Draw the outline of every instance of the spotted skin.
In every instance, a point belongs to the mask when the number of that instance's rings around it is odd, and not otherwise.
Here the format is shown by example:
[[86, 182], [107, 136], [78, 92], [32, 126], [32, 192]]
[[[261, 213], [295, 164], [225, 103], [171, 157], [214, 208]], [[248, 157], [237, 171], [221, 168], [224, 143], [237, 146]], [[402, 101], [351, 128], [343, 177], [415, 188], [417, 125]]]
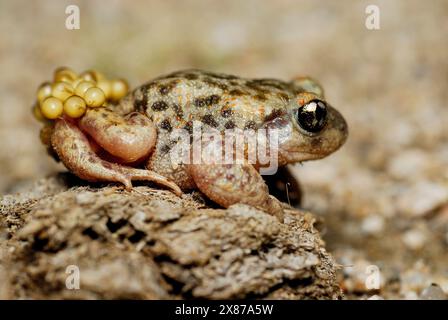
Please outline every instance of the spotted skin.
[[[172, 128], [183, 128], [188, 121], [195, 120], [201, 121], [204, 116], [220, 130], [224, 130], [226, 121], [222, 118], [228, 119], [230, 115], [234, 114], [233, 120], [235, 127], [244, 129], [249, 121], [253, 122], [252, 128], [259, 128], [264, 122], [264, 118], [276, 109], [284, 109], [286, 101], [294, 97], [295, 92], [300, 92], [300, 88], [296, 88], [292, 83], [271, 79], [260, 79], [254, 80], [197, 70], [185, 70], [160, 77], [136, 89], [132, 94], [135, 109], [145, 113], [156, 123], [160, 122], [167, 118], [172, 119]], [[179, 116], [179, 106], [182, 112]]]
[[[144, 179], [149, 180], [152, 175], [154, 181], [169, 187], [177, 192], [172, 183], [184, 190], [198, 188], [211, 199], [225, 207], [238, 202], [254, 205], [281, 218], [281, 205], [272, 197], [258, 172], [259, 164], [249, 164], [246, 158], [242, 164], [222, 165], [218, 163], [204, 164], [172, 164], [171, 151], [178, 142], [171, 134], [175, 129], [184, 129], [187, 135], [192, 135], [195, 120], [222, 133], [229, 129], [255, 130], [260, 129], [280, 129], [284, 132], [278, 152], [279, 166], [302, 161], [323, 158], [336, 150], [345, 142], [347, 135], [347, 126], [342, 116], [325, 101], [326, 117], [324, 126], [315, 132], [306, 132], [299, 124], [296, 118], [298, 109], [317, 100], [324, 102], [323, 89], [309, 77], [303, 77], [287, 81], [272, 79], [246, 79], [235, 76], [198, 70], [185, 70], [158, 77], [135, 89], [116, 105], [89, 112], [79, 121], [58, 120], [52, 141], [53, 146], [61, 160], [69, 169], [82, 178], [94, 181], [114, 181], [123, 183], [129, 188], [138, 175], [130, 171], [129, 166], [136, 166], [144, 161], [147, 173]], [[69, 147], [65, 141], [84, 141], [75, 149]], [[90, 156], [80, 156], [81, 149]], [[142, 177], [143, 169], [137, 169]]]

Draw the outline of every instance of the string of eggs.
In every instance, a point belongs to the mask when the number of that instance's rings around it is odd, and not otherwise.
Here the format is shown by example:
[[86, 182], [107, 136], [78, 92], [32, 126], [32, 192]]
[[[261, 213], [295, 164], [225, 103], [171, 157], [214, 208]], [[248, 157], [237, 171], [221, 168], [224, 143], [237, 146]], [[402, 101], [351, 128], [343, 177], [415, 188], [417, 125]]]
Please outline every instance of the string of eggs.
[[35, 118], [43, 122], [56, 119], [64, 115], [73, 118], [78, 118], [84, 115], [88, 107], [93, 108], [104, 106], [109, 102], [116, 102], [126, 95], [129, 89], [127, 82], [121, 79], [106, 79], [103, 74], [96, 71], [85, 71], [79, 75], [69, 68], [63, 67], [55, 70], [53, 82], [46, 82], [40, 85], [37, 91], [37, 101], [33, 107], [33, 114]]

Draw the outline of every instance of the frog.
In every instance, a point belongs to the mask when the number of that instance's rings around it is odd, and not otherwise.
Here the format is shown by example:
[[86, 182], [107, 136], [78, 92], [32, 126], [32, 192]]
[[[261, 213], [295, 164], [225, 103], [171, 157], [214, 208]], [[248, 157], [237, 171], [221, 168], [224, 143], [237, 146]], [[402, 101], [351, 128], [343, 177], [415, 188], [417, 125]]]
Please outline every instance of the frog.
[[174, 130], [182, 130], [192, 143], [194, 124], [199, 123], [222, 134], [230, 130], [279, 130], [280, 134], [277, 145], [277, 166], [281, 168], [304, 161], [324, 158], [339, 149], [346, 141], [348, 134], [348, 126], [343, 116], [325, 100], [323, 87], [310, 77], [297, 77], [287, 81], [270, 78], [245, 78], [234, 75], [193, 69], [187, 69], [156, 77], [131, 91], [117, 103], [98, 108], [90, 108], [79, 120], [63, 116], [56, 120], [51, 135], [51, 148], [66, 167], [79, 178], [93, 182], [119, 183], [129, 190], [133, 189], [132, 181], [145, 180], [164, 186], [180, 196], [189, 191], [198, 190], [207, 198], [218, 205], [225, 208], [238, 203], [249, 205], [281, 218], [285, 208], [283, 203], [269, 193], [269, 188], [261, 174], [263, 167], [258, 161], [247, 162], [248, 153], [243, 153], [241, 161], [233, 163], [210, 162], [204, 163], [173, 163], [172, 151], [178, 142], [172, 138]]

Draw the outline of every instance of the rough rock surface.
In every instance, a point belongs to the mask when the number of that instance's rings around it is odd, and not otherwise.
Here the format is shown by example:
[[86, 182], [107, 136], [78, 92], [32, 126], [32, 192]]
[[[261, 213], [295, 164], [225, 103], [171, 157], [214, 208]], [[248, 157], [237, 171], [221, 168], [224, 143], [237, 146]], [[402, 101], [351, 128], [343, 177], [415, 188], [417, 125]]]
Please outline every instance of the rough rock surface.
[[[82, 298], [93, 299], [140, 298], [144, 299], [187, 298], [225, 299], [238, 298], [273, 298], [277, 299], [328, 298], [341, 298], [341, 292], [336, 282], [337, 264], [327, 252], [315, 226], [315, 217], [309, 213], [288, 209], [283, 224], [272, 216], [246, 205], [235, 205], [227, 209], [212, 208], [196, 192], [179, 198], [167, 191], [138, 185], [131, 193], [115, 186], [94, 186], [84, 185], [69, 175], [56, 175], [40, 181], [27, 191], [2, 197], [0, 211], [0, 298]], [[80, 269], [80, 290], [68, 290], [66, 285], [68, 267], [74, 265]]]

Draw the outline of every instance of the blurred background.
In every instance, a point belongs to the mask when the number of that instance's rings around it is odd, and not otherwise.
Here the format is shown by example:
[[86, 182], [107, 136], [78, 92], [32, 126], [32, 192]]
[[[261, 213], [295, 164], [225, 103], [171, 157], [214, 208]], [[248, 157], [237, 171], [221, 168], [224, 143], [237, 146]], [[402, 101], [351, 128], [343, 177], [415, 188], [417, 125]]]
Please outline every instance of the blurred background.
[[[0, 190], [2, 194], [15, 192], [32, 181], [64, 168], [48, 157], [39, 140], [39, 125], [29, 112], [39, 83], [51, 79], [53, 70], [60, 66], [68, 66], [79, 72], [91, 68], [99, 69], [111, 77], [124, 77], [134, 87], [164, 73], [183, 68], [200, 68], [248, 77], [270, 77], [286, 79], [299, 75], [310, 75], [323, 83], [328, 101], [343, 114], [349, 123], [350, 135], [345, 146], [329, 158], [296, 166], [294, 170], [304, 189], [304, 207], [323, 218], [325, 222], [322, 233], [329, 249], [341, 265], [340, 282], [348, 297], [366, 298], [376, 294], [384, 298], [431, 298], [448, 289], [448, 2], [433, 0], [430, 5], [422, 1], [291, 1], [237, 1], [153, 1], [95, 0], [91, 1], [61, 0], [21, 1], [0, 0]], [[372, 3], [380, 8], [380, 30], [367, 30], [365, 8]], [[73, 4], [80, 8], [80, 30], [65, 29], [66, 7]], [[377, 266], [381, 276], [381, 290], [370, 290], [365, 283], [370, 264]]]

